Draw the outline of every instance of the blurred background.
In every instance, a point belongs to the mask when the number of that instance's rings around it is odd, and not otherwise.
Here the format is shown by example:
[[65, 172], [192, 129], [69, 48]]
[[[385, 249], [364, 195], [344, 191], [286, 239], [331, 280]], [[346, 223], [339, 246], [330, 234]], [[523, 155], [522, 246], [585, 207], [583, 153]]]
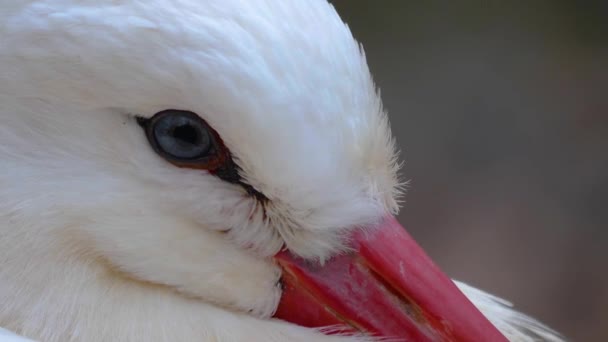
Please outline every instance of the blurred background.
[[333, 0], [333, 4], [365, 48], [369, 64], [382, 93], [405, 162], [404, 177], [412, 182], [399, 218], [426, 250], [449, 275], [513, 301], [518, 308], [540, 319], [561, 332], [571, 341], [608, 341], [608, 169], [608, 1], [538, 1], [530, 2], [488, 1], [466, 2]]

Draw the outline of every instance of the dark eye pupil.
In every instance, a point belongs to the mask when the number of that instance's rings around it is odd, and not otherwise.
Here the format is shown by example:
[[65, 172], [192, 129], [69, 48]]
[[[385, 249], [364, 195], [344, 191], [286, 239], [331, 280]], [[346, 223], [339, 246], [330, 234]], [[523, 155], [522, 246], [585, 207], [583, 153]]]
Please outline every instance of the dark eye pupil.
[[195, 127], [188, 125], [182, 125], [175, 128], [172, 133], [173, 137], [186, 143], [195, 145], [200, 141], [200, 136], [197, 131]]

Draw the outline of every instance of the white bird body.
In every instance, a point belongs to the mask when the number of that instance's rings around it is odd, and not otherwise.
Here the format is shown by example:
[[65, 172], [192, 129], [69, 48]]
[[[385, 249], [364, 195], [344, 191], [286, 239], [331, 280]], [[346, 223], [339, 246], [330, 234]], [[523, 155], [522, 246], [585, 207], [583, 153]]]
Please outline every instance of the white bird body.
[[4, 329], [0, 328], [0, 342], [32, 342], [32, 341], [21, 336], [15, 334], [11, 332]]
[[[277, 283], [282, 272], [270, 258], [283, 246], [303, 257], [322, 261], [346, 249], [343, 237], [353, 227], [364, 225], [396, 211], [399, 186], [394, 146], [388, 123], [360, 48], [331, 6], [324, 1], [160, 0], [143, 1], [5, 0], [0, 5], [0, 218], [0, 326], [38, 341], [350, 341], [366, 339], [361, 336], [327, 336], [315, 330], [271, 319], [282, 293]], [[199, 114], [218, 131], [236, 159], [247, 183], [266, 195], [270, 203], [263, 208], [239, 188], [200, 170], [179, 168], [158, 157], [150, 147], [134, 117], [148, 117], [167, 108], [188, 110]], [[511, 311], [500, 301], [462, 285], [469, 297], [510, 340], [532, 341], [534, 335], [557, 341], [559, 337], [527, 317]]]

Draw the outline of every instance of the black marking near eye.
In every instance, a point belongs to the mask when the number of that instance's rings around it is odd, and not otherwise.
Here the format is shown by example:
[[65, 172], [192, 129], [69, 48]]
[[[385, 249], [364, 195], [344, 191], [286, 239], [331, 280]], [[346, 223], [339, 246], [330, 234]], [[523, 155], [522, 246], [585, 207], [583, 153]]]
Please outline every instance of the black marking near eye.
[[268, 202], [268, 198], [262, 193], [257, 190], [251, 185], [244, 181], [240, 174], [240, 169], [231, 157], [230, 160], [227, 164], [212, 172], [215, 175], [219, 178], [227, 182], [240, 185], [250, 196], [254, 197], [261, 202], [264, 203]]

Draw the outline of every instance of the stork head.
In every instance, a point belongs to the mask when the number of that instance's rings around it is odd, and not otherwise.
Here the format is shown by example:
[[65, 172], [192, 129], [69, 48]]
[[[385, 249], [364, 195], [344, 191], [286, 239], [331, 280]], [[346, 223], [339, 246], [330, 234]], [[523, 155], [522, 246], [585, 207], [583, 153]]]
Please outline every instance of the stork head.
[[396, 210], [400, 188], [395, 148], [386, 116], [361, 49], [332, 7], [324, 1], [152, 1], [101, 2], [9, 1], [0, 5], [4, 15], [0, 27], [0, 64], [4, 66], [0, 78], [0, 155], [11, 174], [0, 177], [1, 214], [17, 221], [25, 240], [21, 248], [34, 248], [43, 243], [48, 255], [75, 256], [117, 270], [126, 278], [162, 285], [228, 309], [268, 318], [275, 310], [283, 290], [276, 284], [282, 272], [273, 256], [283, 249], [289, 252], [279, 260], [283, 268], [298, 272], [294, 265], [331, 264], [332, 257], [351, 253], [360, 245], [355, 234], [373, 235]]

